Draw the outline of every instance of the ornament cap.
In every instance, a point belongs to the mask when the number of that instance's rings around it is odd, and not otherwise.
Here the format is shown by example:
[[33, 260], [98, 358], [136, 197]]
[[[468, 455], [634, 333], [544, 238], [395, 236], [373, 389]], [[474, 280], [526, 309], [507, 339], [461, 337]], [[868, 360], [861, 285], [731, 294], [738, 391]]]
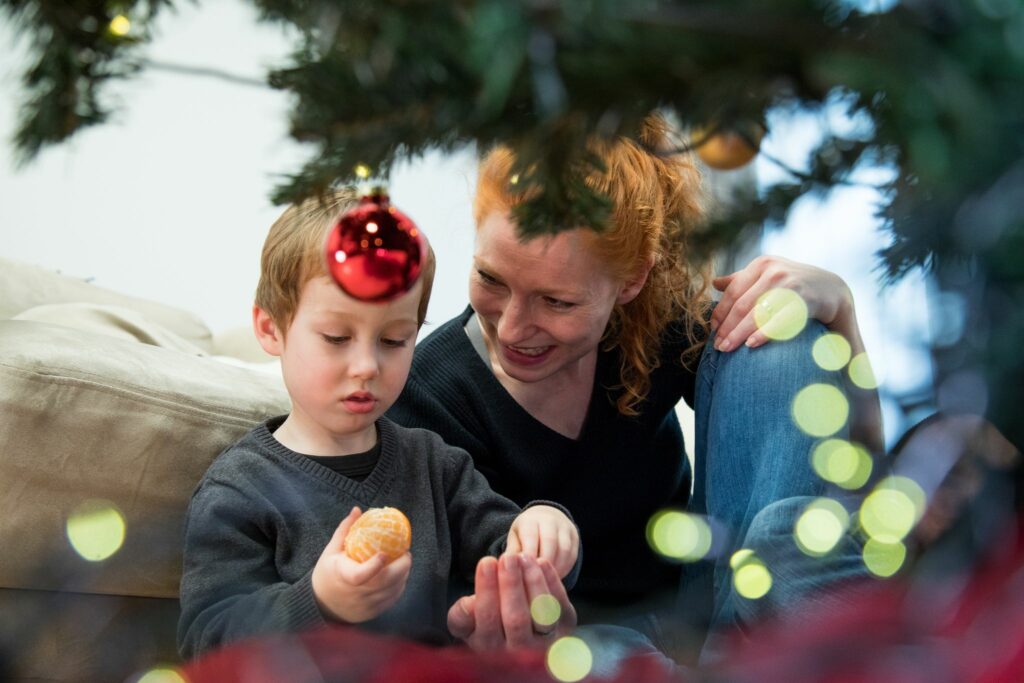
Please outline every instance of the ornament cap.
[[388, 189], [385, 185], [375, 184], [368, 187], [360, 193], [360, 203], [370, 201], [381, 204], [390, 204], [390, 199]]

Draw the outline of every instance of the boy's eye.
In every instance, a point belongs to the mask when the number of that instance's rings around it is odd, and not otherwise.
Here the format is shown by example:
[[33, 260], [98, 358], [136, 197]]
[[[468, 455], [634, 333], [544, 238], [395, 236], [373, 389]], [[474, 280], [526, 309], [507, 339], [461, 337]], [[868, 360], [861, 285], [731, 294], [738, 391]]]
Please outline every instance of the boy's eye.
[[383, 346], [396, 348], [400, 348], [406, 346], [407, 340], [403, 339], [381, 338], [380, 341]]
[[501, 282], [489, 274], [481, 270], [477, 270], [478, 275], [484, 284], [494, 286], [501, 285]]
[[351, 338], [347, 336], [335, 336], [324, 334], [322, 334], [323, 339], [328, 343], [338, 345], [336, 344], [341, 344], [349, 340]]

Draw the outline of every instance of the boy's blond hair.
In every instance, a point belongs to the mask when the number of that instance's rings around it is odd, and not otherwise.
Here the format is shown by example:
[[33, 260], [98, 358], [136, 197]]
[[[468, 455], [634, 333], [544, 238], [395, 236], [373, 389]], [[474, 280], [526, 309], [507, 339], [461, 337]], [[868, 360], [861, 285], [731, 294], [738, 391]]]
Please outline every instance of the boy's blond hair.
[[[330, 192], [321, 197], [314, 197], [289, 206], [271, 227], [264, 244], [261, 258], [260, 277], [255, 296], [255, 304], [266, 312], [282, 332], [286, 331], [296, 312], [302, 287], [311, 279], [328, 275], [324, 250], [327, 232], [337, 218], [357, 201], [357, 194], [349, 188]], [[424, 321], [433, 283], [435, 264], [432, 248], [428, 247], [421, 275], [422, 287], [417, 316], [418, 325]]]

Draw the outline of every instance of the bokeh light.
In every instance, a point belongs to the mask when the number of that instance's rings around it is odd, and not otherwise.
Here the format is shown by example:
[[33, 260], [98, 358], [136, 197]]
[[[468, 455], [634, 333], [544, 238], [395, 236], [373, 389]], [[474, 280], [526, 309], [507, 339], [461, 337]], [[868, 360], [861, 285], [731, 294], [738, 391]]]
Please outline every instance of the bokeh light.
[[86, 560], [96, 562], [106, 560], [119, 550], [125, 538], [125, 524], [124, 517], [114, 504], [109, 501], [92, 499], [82, 503], [70, 514], [66, 524], [66, 531], [70, 542], [75, 551]]
[[356, 176], [361, 179], [365, 179], [369, 178], [372, 172], [371, 168], [368, 165], [360, 163], [355, 166], [354, 171]]
[[879, 385], [873, 370], [867, 354], [862, 352], [853, 357], [850, 361], [848, 370], [851, 381], [857, 386], [863, 389], [876, 389]]
[[737, 569], [746, 561], [751, 558], [755, 558], [756, 557], [753, 550], [744, 548], [734, 552], [730, 559], [729, 565], [733, 570]]
[[839, 389], [833, 385], [817, 383], [809, 385], [798, 392], [792, 404], [792, 414], [797, 425], [807, 434], [817, 437], [828, 437], [839, 431], [846, 423], [849, 412], [849, 405], [847, 399]]
[[152, 669], [143, 674], [136, 683], [187, 683], [187, 679], [177, 670], [173, 668], [162, 667]]
[[864, 500], [860, 508], [859, 519], [860, 526], [870, 538], [884, 544], [895, 544], [901, 541], [910, 531], [923, 513], [926, 499], [923, 491], [917, 483], [907, 477], [893, 476], [882, 480]]
[[593, 655], [588, 645], [580, 638], [572, 636], [566, 636], [555, 641], [548, 650], [546, 658], [547, 668], [554, 678], [565, 683], [571, 683], [583, 679], [590, 673], [593, 662]]
[[902, 567], [906, 559], [906, 547], [902, 542], [890, 543], [885, 543], [872, 538], [866, 541], [863, 548], [863, 561], [868, 570], [876, 576], [883, 578], [891, 577]]
[[825, 370], [834, 371], [844, 368], [851, 358], [851, 347], [848, 341], [842, 335], [835, 333], [825, 333], [815, 342], [812, 348], [812, 355], [818, 366]]
[[849, 514], [838, 501], [828, 498], [819, 498], [808, 505], [795, 524], [794, 535], [797, 545], [805, 554], [816, 557], [824, 556], [836, 546], [849, 527]]
[[873, 469], [873, 461], [869, 453], [860, 445], [840, 439], [827, 439], [816, 445], [811, 455], [812, 467], [821, 478], [848, 490], [852, 490], [862, 487], [869, 479]]
[[534, 598], [531, 602], [530, 609], [531, 617], [536, 624], [543, 626], [549, 626], [555, 624], [559, 619], [561, 615], [561, 606], [557, 599], [551, 594], [543, 594]]
[[730, 559], [730, 565], [733, 569], [733, 583], [735, 591], [744, 598], [755, 600], [760, 598], [768, 593], [772, 585], [772, 577], [768, 569], [760, 558], [751, 549], [740, 549]]
[[776, 288], [767, 291], [758, 298], [754, 310], [755, 323], [760, 331], [769, 339], [781, 341], [790, 339], [798, 335], [806, 326], [808, 318], [808, 309], [805, 301], [795, 291], [785, 288]]
[[647, 537], [649, 545], [659, 554], [668, 558], [680, 561], [691, 562], [703, 559], [711, 549], [712, 541], [712, 532], [706, 520], [700, 516], [671, 509], [656, 512], [647, 523]]
[[131, 29], [131, 22], [125, 15], [116, 15], [111, 21], [108, 27], [111, 34], [120, 37], [127, 35]]

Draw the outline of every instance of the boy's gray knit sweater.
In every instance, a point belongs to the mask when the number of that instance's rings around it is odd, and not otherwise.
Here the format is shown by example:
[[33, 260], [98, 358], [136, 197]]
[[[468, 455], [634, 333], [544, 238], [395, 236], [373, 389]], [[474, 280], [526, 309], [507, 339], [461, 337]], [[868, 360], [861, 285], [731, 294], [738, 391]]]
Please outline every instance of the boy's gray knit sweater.
[[[492, 490], [464, 451], [445, 444], [434, 432], [403, 428], [382, 417], [377, 424], [381, 442], [380, 462], [362, 483], [349, 479], [280, 444], [271, 433], [283, 422], [284, 415], [261, 424], [216, 458], [193, 494], [187, 517], [178, 640], [181, 653], [187, 659], [224, 643], [266, 633], [302, 630], [325, 622], [312, 593], [311, 572], [335, 530], [354, 505], [363, 508], [391, 506], [401, 509], [412, 522], [412, 567], [403, 595], [393, 607], [360, 627], [433, 642], [450, 642], [446, 625], [449, 577], [471, 579], [481, 556], [500, 554], [511, 524], [521, 508]], [[571, 587], [579, 570], [579, 562], [565, 582]]]

